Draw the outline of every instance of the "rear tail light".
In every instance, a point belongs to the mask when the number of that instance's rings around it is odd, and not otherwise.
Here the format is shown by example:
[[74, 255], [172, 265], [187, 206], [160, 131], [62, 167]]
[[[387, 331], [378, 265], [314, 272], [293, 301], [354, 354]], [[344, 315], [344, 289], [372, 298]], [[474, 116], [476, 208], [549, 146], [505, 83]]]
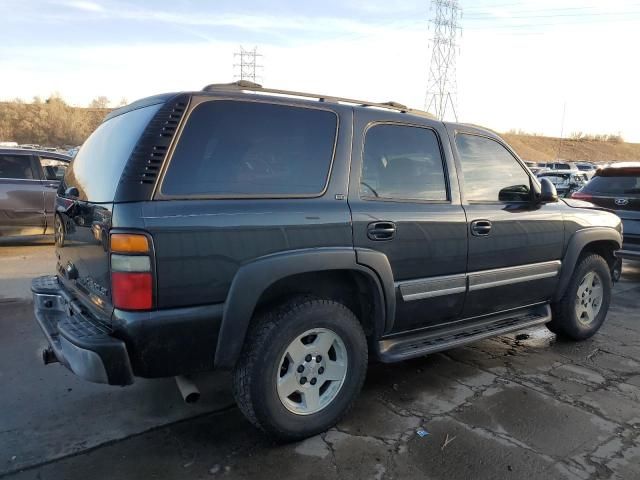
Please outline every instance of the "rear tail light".
[[112, 234], [110, 240], [111, 283], [112, 301], [114, 307], [124, 310], [149, 310], [153, 308], [153, 275], [151, 267], [150, 246], [147, 236], [140, 234]]
[[572, 193], [571, 198], [582, 200], [586, 200], [587, 201], [592, 199], [592, 195], [582, 192], [578, 191]]
[[112, 299], [114, 307], [124, 310], [147, 310], [151, 309], [153, 305], [152, 286], [152, 277], [151, 273], [130, 273], [112, 272]]

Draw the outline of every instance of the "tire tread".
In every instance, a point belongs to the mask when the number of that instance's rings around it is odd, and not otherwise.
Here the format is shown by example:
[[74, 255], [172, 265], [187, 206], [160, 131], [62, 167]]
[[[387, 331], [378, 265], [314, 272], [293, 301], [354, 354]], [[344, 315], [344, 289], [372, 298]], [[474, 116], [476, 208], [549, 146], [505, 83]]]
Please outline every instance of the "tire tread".
[[[597, 327], [594, 331], [587, 336], [577, 335], [572, 325], [576, 322], [574, 309], [575, 299], [575, 294], [574, 289], [581, 277], [585, 274], [586, 266], [591, 265], [600, 265], [605, 271], [609, 271], [608, 265], [605, 259], [600, 255], [593, 253], [589, 253], [582, 256], [577, 263], [567, 287], [563, 295], [558, 301], [551, 304], [552, 312], [552, 321], [547, 324], [547, 328], [552, 332], [562, 337], [569, 338], [575, 340], [581, 340], [587, 338], [595, 333], [599, 328], [602, 322]], [[607, 298], [607, 288], [603, 287], [603, 304], [602, 308], [608, 309], [610, 298], [611, 279], [608, 275], [603, 281], [608, 281], [609, 298]]]
[[[287, 321], [288, 318], [315, 306], [331, 306], [342, 309], [360, 325], [353, 312], [344, 305], [336, 301], [309, 296], [298, 296], [273, 309], [267, 311], [256, 317], [251, 325], [233, 376], [233, 393], [238, 406], [246, 418], [257, 428], [277, 438], [288, 440], [296, 439], [291, 433], [279, 429], [275, 422], [264, 423], [258, 419], [254, 403], [255, 399], [252, 393], [252, 384], [251, 375], [261, 350], [254, 346], [264, 344], [274, 330], [283, 322]], [[354, 396], [336, 421], [340, 421], [352, 408], [358, 396]], [[361, 339], [366, 348], [366, 339], [360, 326]], [[368, 353], [365, 347], [364, 352], [366, 365]], [[358, 390], [359, 391], [364, 381], [363, 375]], [[307, 437], [303, 434], [296, 437], [300, 439]]]

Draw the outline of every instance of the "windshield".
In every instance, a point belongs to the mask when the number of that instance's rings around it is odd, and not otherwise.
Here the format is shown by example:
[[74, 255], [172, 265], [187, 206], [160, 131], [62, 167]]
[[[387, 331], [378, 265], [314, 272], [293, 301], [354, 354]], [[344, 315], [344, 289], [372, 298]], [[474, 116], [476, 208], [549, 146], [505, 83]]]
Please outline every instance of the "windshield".
[[76, 187], [79, 192], [79, 199], [99, 203], [113, 202], [117, 187], [125, 165], [140, 137], [149, 122], [163, 104], [157, 104], [134, 110], [112, 118], [101, 124], [84, 143], [78, 152], [66, 174], [60, 191], [64, 192], [68, 187]]

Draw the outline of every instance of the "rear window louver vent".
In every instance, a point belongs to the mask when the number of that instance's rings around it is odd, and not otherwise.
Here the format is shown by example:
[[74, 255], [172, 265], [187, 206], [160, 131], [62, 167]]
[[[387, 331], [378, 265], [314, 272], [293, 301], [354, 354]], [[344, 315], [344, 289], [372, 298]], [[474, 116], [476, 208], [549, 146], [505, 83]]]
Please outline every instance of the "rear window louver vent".
[[169, 101], [159, 109], [155, 116], [149, 123], [140, 138], [130, 157], [126, 167], [122, 175], [116, 196], [116, 201], [140, 201], [149, 199], [172, 140], [178, 128], [180, 122], [187, 108], [189, 99], [189, 95], [179, 95]]

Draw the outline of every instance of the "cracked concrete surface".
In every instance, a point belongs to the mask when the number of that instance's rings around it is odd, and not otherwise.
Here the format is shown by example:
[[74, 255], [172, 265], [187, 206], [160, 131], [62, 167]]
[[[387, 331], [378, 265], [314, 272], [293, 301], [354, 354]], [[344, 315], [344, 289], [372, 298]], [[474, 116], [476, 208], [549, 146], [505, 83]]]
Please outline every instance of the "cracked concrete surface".
[[[3, 472], [13, 479], [204, 478], [246, 479], [253, 478], [365, 479], [420, 478], [449, 480], [460, 479], [540, 478], [559, 479], [640, 479], [640, 265], [626, 264], [623, 282], [617, 285], [608, 319], [598, 336], [581, 343], [560, 342], [543, 328], [495, 338], [446, 352], [393, 365], [372, 364], [362, 393], [352, 412], [332, 430], [299, 443], [276, 445], [249, 425], [235, 408], [184, 420], [87, 450], [78, 449], [74, 455], [59, 459], [39, 459], [49, 463], [10, 473], [11, 460]], [[69, 412], [67, 417], [56, 420], [62, 433], [75, 419]], [[0, 445], [0, 455], [10, 455], [11, 445]], [[418, 436], [416, 430], [425, 429], [429, 435]], [[135, 417], [127, 416], [127, 422], [136, 422]]]

